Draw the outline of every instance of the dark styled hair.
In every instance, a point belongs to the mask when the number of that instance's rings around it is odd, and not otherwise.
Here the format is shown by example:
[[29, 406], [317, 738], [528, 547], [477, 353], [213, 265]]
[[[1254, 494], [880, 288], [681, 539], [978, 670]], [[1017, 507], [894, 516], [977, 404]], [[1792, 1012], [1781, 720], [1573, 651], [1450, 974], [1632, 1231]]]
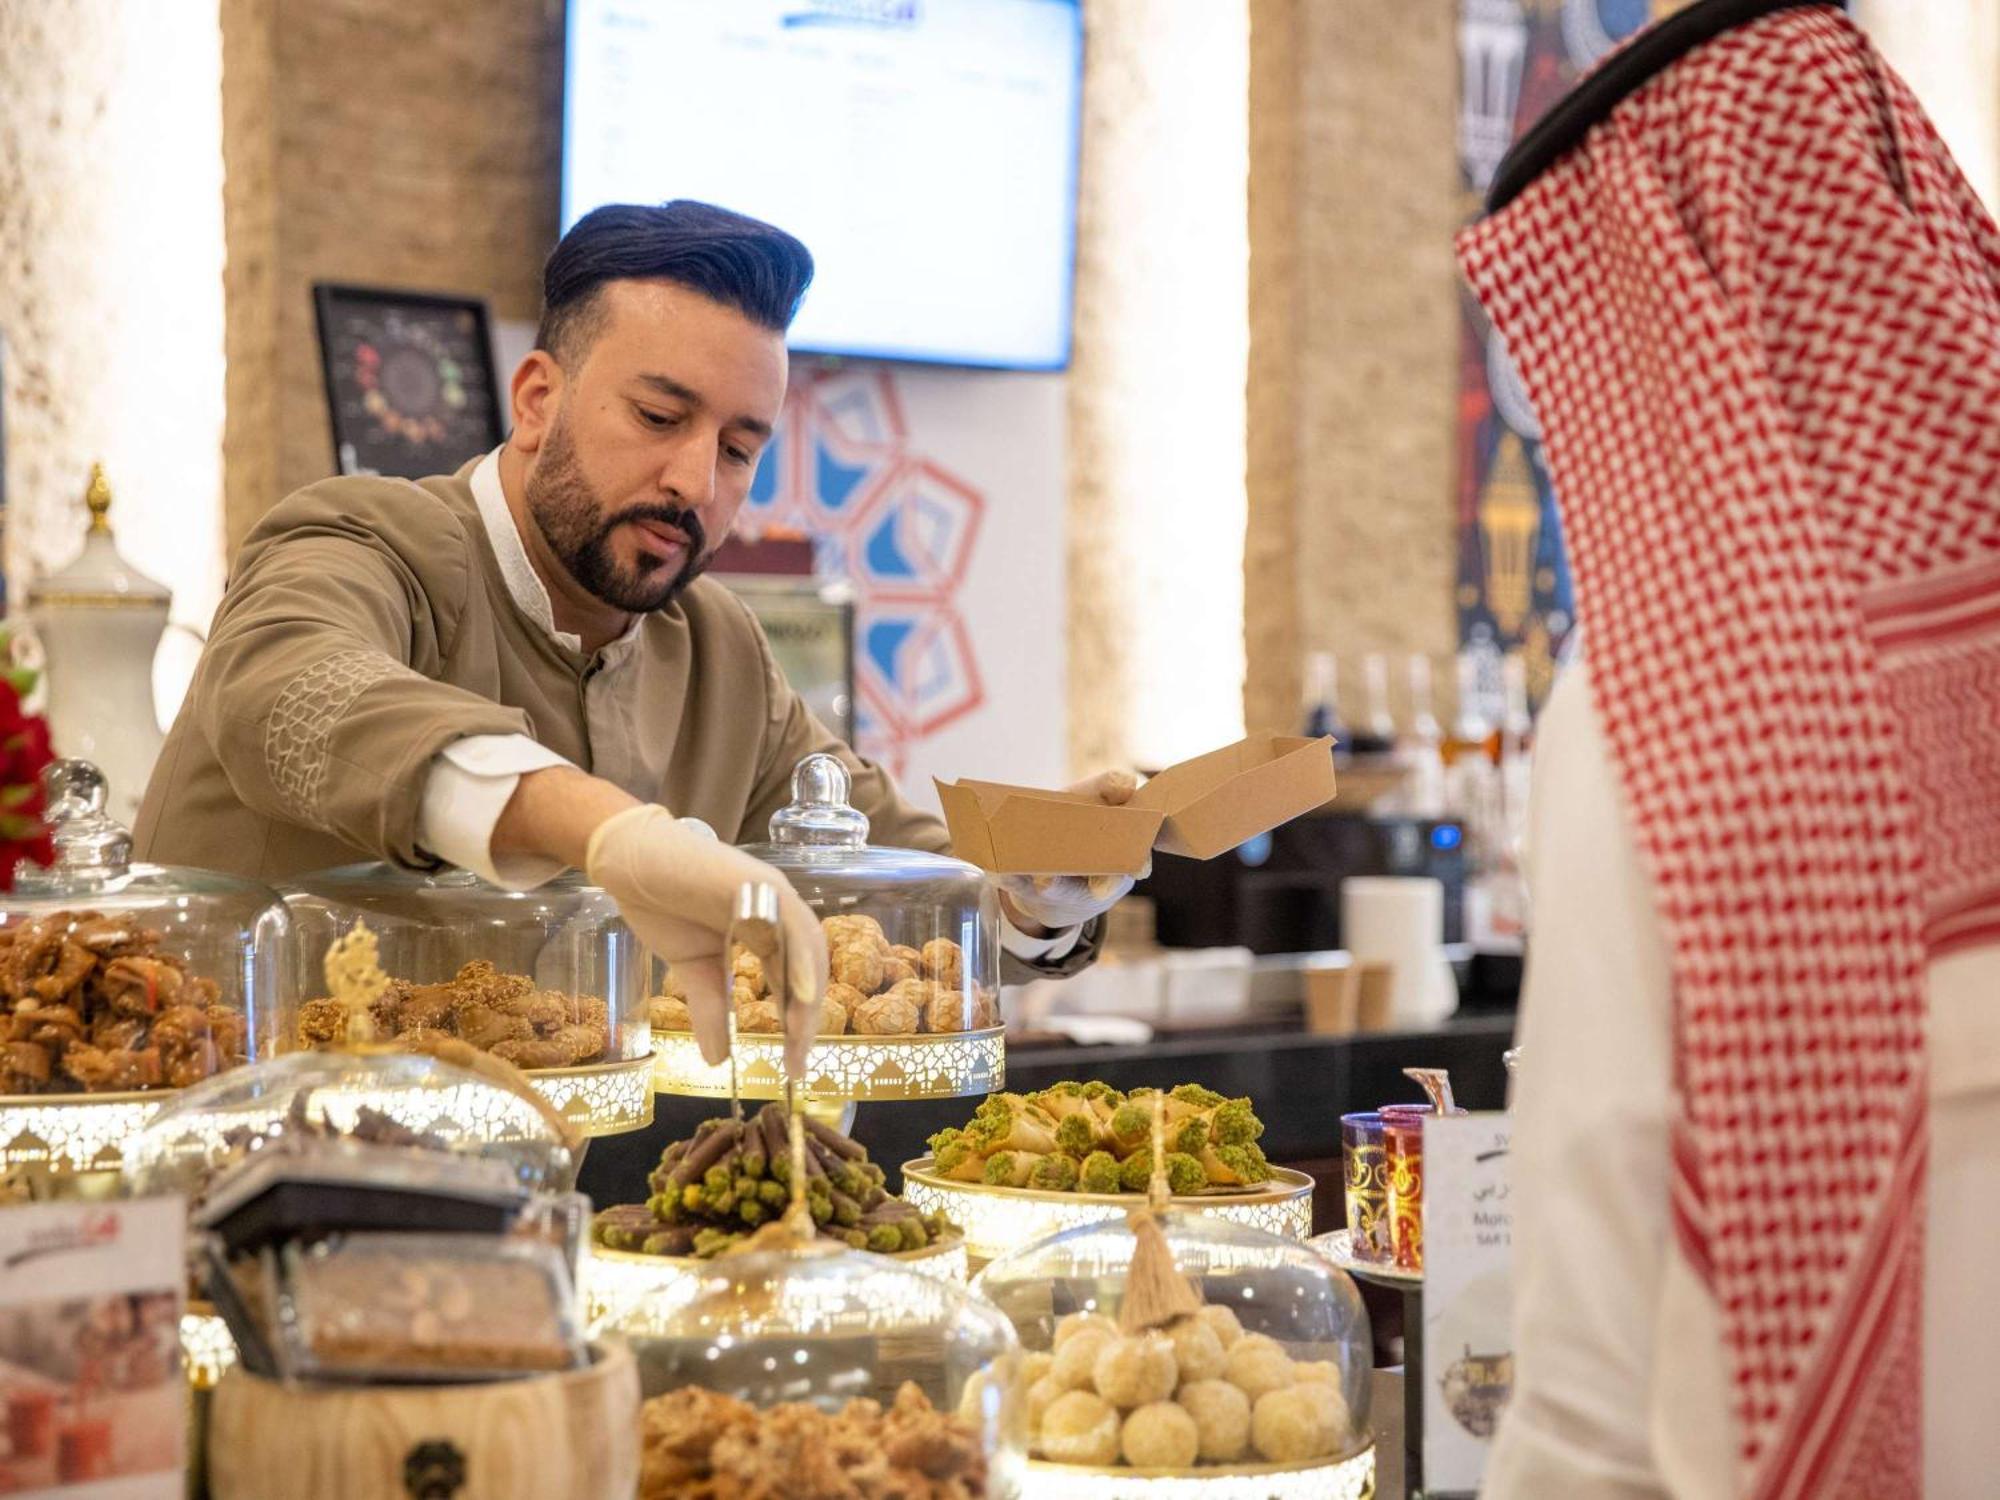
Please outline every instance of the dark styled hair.
[[543, 308], [536, 345], [561, 360], [588, 347], [599, 331], [598, 289], [616, 280], [657, 279], [672, 281], [737, 310], [761, 326], [781, 333], [788, 328], [814, 273], [812, 257], [802, 242], [782, 229], [734, 212], [695, 200], [676, 200], [660, 205], [603, 205], [584, 216], [564, 235], [547, 260], [543, 276]]

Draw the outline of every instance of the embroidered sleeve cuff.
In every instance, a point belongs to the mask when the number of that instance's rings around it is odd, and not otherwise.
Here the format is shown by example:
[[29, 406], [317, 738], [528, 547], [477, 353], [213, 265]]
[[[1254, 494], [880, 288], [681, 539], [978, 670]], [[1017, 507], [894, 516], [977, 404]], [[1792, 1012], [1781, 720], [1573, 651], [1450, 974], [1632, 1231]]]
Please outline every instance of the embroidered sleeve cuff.
[[491, 850], [493, 832], [523, 774], [568, 763], [564, 758], [524, 734], [470, 735], [454, 741], [433, 758], [420, 802], [419, 837], [424, 848], [443, 861], [471, 871], [491, 883], [512, 890], [530, 890], [564, 872], [562, 863], [542, 856], [512, 855], [496, 861]]

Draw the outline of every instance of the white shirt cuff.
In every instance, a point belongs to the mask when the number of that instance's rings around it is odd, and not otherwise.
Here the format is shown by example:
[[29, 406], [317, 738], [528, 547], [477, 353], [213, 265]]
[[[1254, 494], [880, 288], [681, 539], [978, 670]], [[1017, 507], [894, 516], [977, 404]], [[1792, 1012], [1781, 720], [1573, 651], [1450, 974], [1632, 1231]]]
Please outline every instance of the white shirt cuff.
[[559, 875], [566, 867], [559, 861], [536, 855], [511, 855], [496, 861], [490, 849], [495, 828], [523, 774], [569, 763], [563, 757], [524, 734], [487, 734], [460, 737], [433, 757], [419, 808], [419, 844], [437, 858], [476, 874], [488, 882], [512, 890], [529, 890]]
[[1003, 949], [1017, 959], [1027, 963], [1050, 963], [1067, 956], [1077, 945], [1083, 930], [1082, 925], [1060, 930], [1045, 938], [1034, 938], [1023, 933], [1002, 913], [1001, 940]]

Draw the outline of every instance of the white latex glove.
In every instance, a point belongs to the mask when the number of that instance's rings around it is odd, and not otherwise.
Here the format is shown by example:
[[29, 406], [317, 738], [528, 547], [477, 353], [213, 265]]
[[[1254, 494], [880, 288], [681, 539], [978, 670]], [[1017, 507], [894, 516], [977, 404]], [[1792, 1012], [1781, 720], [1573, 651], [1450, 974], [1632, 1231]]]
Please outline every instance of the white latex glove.
[[611, 895], [639, 939], [670, 965], [686, 992], [694, 1032], [704, 1058], [712, 1066], [728, 1058], [730, 964], [724, 948], [739, 888], [746, 882], [765, 882], [777, 891], [785, 949], [785, 1053], [788, 1070], [799, 1075], [816, 1029], [828, 978], [828, 956], [820, 924], [782, 872], [716, 839], [709, 831], [687, 827], [658, 805], [640, 805], [611, 816], [596, 828], [588, 841], [585, 869], [590, 880]]
[[[1029, 875], [1013, 874], [998, 877], [995, 883], [1011, 916], [1054, 931], [1077, 927], [1108, 910], [1134, 887], [1134, 876]], [[1069, 792], [1093, 795], [1106, 804], [1116, 806], [1127, 804], [1138, 787], [1137, 777], [1128, 770], [1106, 771], [1067, 788]]]

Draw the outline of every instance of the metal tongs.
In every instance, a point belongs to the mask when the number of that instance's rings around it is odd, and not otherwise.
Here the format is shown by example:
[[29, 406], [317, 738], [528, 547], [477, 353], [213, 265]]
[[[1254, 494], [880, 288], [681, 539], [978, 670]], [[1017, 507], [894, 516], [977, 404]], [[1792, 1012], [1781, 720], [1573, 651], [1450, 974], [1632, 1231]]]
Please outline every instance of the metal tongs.
[[[725, 941], [723, 960], [728, 1024], [731, 1118], [740, 1123], [744, 1118], [738, 1078], [737, 1031], [736, 1009], [729, 988], [734, 986], [734, 957], [739, 947], [758, 958], [782, 1024], [788, 1019], [791, 1001], [785, 941], [776, 887], [764, 880], [747, 880], [739, 884]], [[785, 1082], [785, 1100], [788, 1114], [792, 1111], [795, 1082], [787, 1071]]]

